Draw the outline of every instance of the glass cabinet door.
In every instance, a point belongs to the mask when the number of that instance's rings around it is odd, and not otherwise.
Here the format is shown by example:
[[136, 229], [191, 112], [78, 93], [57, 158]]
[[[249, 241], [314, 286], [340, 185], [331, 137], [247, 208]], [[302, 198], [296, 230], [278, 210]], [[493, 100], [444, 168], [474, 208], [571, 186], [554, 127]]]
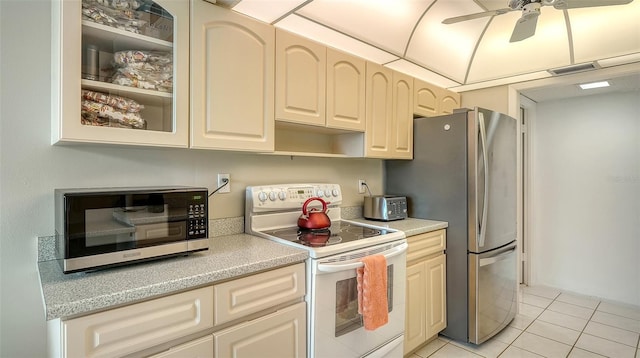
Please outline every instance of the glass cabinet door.
[[60, 0], [53, 4], [53, 45], [54, 59], [53, 82], [54, 108], [52, 138], [53, 143], [64, 142], [90, 142], [181, 147], [188, 147], [188, 28], [189, 2], [180, 0]]

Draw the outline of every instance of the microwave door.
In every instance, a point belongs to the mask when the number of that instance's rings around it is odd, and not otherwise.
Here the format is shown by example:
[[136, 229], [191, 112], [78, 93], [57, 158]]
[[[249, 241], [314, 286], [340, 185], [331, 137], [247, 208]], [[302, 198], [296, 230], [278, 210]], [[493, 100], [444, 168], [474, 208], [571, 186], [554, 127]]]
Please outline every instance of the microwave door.
[[135, 239], [135, 226], [115, 220], [113, 216], [113, 209], [109, 208], [101, 208], [97, 209], [87, 209], [85, 212], [85, 236], [86, 238], [85, 247], [97, 247], [115, 244], [123, 245], [130, 244], [129, 246], [133, 246]]

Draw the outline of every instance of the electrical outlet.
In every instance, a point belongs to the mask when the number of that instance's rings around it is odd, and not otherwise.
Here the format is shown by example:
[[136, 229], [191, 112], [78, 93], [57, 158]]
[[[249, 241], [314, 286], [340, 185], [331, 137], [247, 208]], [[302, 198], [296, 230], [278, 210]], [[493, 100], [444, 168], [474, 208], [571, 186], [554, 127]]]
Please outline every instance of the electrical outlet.
[[363, 194], [366, 192], [366, 180], [362, 179], [359, 179], [358, 182], [358, 193]]
[[[228, 193], [231, 191], [230, 174], [218, 174], [217, 177], [217, 187], [220, 188], [217, 193]], [[226, 181], [226, 185], [223, 185], [225, 184]]]

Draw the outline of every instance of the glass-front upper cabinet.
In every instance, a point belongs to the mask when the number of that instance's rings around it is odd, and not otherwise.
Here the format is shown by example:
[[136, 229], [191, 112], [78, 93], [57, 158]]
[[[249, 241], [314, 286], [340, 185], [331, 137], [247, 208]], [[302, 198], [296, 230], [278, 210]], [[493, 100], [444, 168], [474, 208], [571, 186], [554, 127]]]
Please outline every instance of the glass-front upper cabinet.
[[151, 146], [188, 147], [189, 99], [189, 1], [180, 0], [55, 0], [52, 5], [52, 97], [52, 143], [88, 142]]

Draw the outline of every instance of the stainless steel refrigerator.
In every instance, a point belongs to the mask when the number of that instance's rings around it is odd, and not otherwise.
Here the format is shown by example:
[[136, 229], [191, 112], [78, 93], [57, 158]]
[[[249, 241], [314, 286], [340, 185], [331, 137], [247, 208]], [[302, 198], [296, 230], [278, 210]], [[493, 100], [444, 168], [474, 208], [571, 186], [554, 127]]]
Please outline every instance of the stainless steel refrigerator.
[[409, 217], [447, 221], [446, 280], [447, 328], [441, 333], [455, 340], [480, 344], [498, 333], [515, 317], [517, 302], [517, 253], [516, 248], [517, 218], [517, 120], [503, 114], [480, 108], [462, 110], [450, 115], [414, 119], [414, 160], [390, 160], [385, 162], [385, 194], [407, 195]]

